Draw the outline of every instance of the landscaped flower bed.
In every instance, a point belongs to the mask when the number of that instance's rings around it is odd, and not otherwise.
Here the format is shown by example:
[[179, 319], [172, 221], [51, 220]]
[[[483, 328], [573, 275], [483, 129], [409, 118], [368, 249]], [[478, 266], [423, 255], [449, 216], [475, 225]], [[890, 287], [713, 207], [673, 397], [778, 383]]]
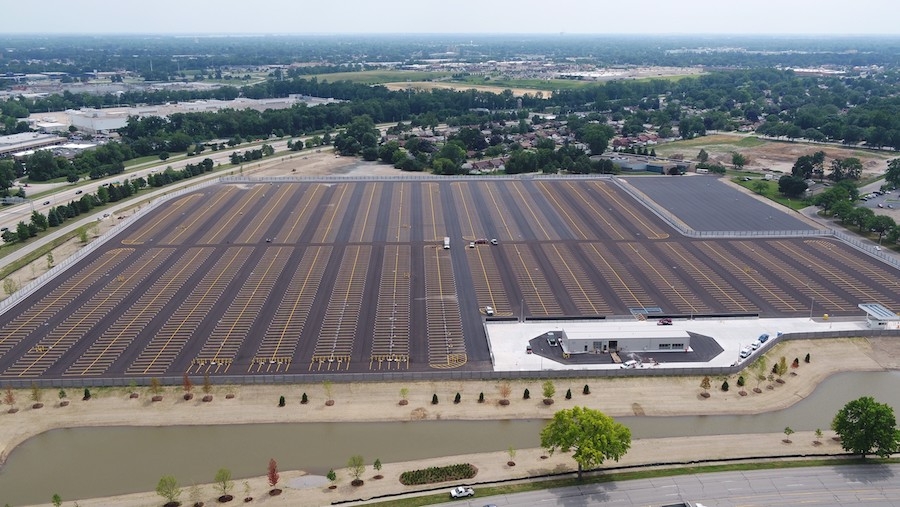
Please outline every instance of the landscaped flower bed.
[[477, 468], [470, 464], [457, 464], [443, 467], [431, 467], [426, 469], [403, 472], [400, 477], [400, 482], [405, 485], [418, 485], [460, 480], [473, 478], [477, 473]]

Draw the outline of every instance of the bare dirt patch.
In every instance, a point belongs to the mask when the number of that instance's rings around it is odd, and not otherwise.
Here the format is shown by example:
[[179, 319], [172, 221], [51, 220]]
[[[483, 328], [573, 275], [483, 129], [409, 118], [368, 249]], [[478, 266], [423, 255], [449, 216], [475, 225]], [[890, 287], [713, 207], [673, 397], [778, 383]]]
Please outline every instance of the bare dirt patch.
[[700, 150], [704, 149], [710, 155], [710, 160], [731, 167], [732, 153], [737, 152], [749, 159], [745, 169], [751, 171], [770, 171], [790, 173], [793, 165], [800, 156], [812, 154], [822, 150], [826, 155], [825, 167], [827, 172], [833, 159], [839, 158], [843, 159], [853, 157], [860, 159], [864, 168], [864, 175], [869, 176], [883, 174], [887, 166], [888, 154], [847, 147], [796, 142], [775, 141], [737, 134], [726, 133], [706, 136], [688, 141], [679, 141], [660, 145], [655, 148], [658, 155], [669, 157], [676, 154], [682, 154], [686, 160], [695, 160]]

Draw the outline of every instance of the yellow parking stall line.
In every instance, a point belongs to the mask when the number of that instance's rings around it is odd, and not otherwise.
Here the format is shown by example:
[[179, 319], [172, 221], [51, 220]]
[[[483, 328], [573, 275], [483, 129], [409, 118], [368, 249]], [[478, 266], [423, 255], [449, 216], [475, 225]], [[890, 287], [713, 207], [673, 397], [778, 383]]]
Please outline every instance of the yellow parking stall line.
[[630, 204], [625, 202], [620, 199], [606, 188], [606, 184], [602, 184], [598, 182], [593, 182], [595, 186], [599, 188], [608, 198], [618, 205], [618, 208], [625, 211], [635, 219], [639, 224], [645, 228], [646, 232], [645, 236], [649, 239], [664, 239], [669, 237], [669, 234], [657, 230], [645, 221], [643, 217], [636, 214]]
[[[49, 345], [46, 351], [42, 353], [20, 372], [19, 371], [18, 376], [24, 376], [50, 353], [53, 348], [58, 346], [73, 333], [85, 327], [89, 328], [93, 326], [97, 312], [103, 310], [105, 305], [119, 297], [124, 293], [130, 292], [132, 288], [122, 284], [114, 286], [110, 284], [114, 288], [101, 300], [93, 303], [93, 307], [88, 310], [84, 315], [71, 325], [70, 329], [65, 332]], [[156, 254], [145, 260], [143, 265], [134, 270], [138, 274], [155, 260]], [[86, 326], [81, 326], [84, 324], [89, 324]]]
[[709, 271], [704, 269], [695, 268], [693, 260], [686, 258], [682, 252], [677, 250], [674, 245], [666, 242], [665, 246], [669, 249], [670, 253], [678, 258], [681, 262], [682, 266], [690, 267], [695, 276], [700, 275], [709, 285], [715, 289], [713, 295], [716, 300], [724, 299], [728, 299], [742, 311], [745, 312], [756, 309], [752, 307], [749, 308], [742, 303], [736, 300], [732, 295], [734, 291], [727, 291], [708, 276]]
[[[230, 266], [236, 262], [241, 253], [241, 249], [235, 249], [231, 257], [223, 268], [206, 290], [204, 294], [200, 297], [195, 305], [182, 320], [175, 329], [161, 346], [159, 350], [144, 370], [145, 373], [152, 368], [175, 337], [179, 335], [179, 331], [198, 310], [199, 306], [203, 303], [217, 285], [218, 281], [227, 274], [230, 276], [234, 275], [227, 272]], [[199, 250], [196, 256], [203, 250]]]
[[[204, 213], [200, 212], [193, 215], [189, 221], [179, 224], [176, 229], [178, 232], [170, 236], [165, 238], [165, 244], [174, 244], [177, 239], [188, 230], [189, 230], [196, 224], [201, 221], [208, 219], [208, 216]], [[221, 192], [218, 192], [214, 201], [207, 206], [211, 209], [217, 206], [227, 198], [230, 198], [232, 193], [236, 191], [231, 188], [233, 187], [226, 187], [225, 191]], [[202, 193], [197, 195], [202, 197]]]
[[587, 235], [582, 230], [579, 226], [575, 217], [571, 216], [567, 208], [561, 205], [556, 196], [556, 192], [552, 192], [547, 189], [547, 184], [544, 182], [538, 182], [538, 186], [543, 190], [543, 194], [552, 201], [555, 206], [557, 211], [561, 212], [567, 218], [567, 225], [571, 226], [576, 231], [580, 237], [580, 239], [588, 239]]

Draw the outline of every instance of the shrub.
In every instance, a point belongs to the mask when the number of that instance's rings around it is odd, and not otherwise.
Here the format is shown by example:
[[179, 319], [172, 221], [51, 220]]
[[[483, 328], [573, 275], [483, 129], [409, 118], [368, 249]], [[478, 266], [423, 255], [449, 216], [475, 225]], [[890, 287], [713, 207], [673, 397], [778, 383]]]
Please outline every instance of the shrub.
[[450, 481], [454, 481], [473, 478], [477, 474], [477, 470], [473, 465], [466, 463], [446, 466], [442, 467], [431, 467], [426, 469], [403, 472], [400, 476], [400, 482], [405, 485], [419, 485]]
[[590, 389], [588, 385], [584, 385], [583, 392], [584, 395], [589, 395], [590, 393]]
[[87, 388], [85, 388], [83, 394], [83, 400], [88, 400], [91, 398], [91, 394], [89, 389]]
[[454, 399], [454, 404], [456, 404], [460, 403], [461, 399], [461, 397], [460, 393], [457, 392]]
[[799, 366], [799, 358], [795, 358], [792, 363], [792, 368], [798, 368]]
[[528, 388], [527, 388], [524, 390], [523, 399], [530, 399], [530, 392]]
[[285, 405], [285, 397], [280, 395], [278, 405], [280, 407], [284, 407]]
[[301, 403], [303, 404], [307, 404], [308, 402], [308, 397], [306, 393], [304, 392], [302, 395], [301, 399]]
[[722, 385], [721, 388], [722, 391], [726, 391], [726, 393], [729, 389], [729, 385], [727, 380], [725, 380]]
[[572, 397], [571, 389], [567, 389], [565, 396], [565, 399], [570, 400]]
[[434, 405], [438, 404], [438, 398], [436, 394], [433, 394], [433, 395], [432, 399], [431, 404]]
[[737, 379], [737, 384], [739, 387], [743, 387], [745, 384], [745, 380], [743, 376], [739, 376], [738, 381]]
[[482, 391], [479, 395], [478, 399], [478, 403], [484, 403], [484, 395]]
[[805, 364], [806, 363], [810, 363], [810, 355], [811, 354], [807, 353], [804, 359]]

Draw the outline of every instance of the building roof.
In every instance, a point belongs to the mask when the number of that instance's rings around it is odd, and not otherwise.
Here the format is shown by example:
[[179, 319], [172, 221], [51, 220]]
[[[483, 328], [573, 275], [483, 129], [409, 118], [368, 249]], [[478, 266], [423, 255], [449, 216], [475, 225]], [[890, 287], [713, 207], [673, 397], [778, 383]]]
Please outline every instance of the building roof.
[[863, 304], [859, 304], [858, 307], [867, 313], [871, 317], [875, 318], [882, 321], [900, 321], [900, 316], [891, 311], [883, 305], [875, 303], [867, 303]]
[[652, 328], [646, 325], [643, 325], [638, 328], [621, 326], [611, 327], [605, 326], [592, 329], [570, 329], [564, 328], [563, 333], [568, 340], [612, 340], [635, 339], [682, 339], [689, 340], [690, 336], [688, 332], [683, 330], [673, 329], [669, 326], [658, 328], [654, 325]]

